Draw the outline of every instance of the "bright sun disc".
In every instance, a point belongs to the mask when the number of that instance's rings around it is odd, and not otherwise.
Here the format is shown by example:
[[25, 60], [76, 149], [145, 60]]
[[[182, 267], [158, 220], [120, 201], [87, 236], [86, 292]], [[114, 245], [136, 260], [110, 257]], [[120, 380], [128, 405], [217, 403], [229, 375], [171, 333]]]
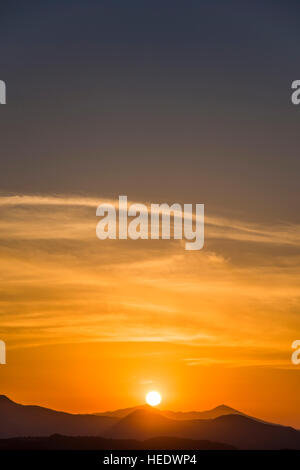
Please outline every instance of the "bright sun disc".
[[156, 391], [150, 391], [152, 392], [148, 392], [146, 396], [146, 402], [151, 406], [157, 406], [161, 401], [161, 394]]

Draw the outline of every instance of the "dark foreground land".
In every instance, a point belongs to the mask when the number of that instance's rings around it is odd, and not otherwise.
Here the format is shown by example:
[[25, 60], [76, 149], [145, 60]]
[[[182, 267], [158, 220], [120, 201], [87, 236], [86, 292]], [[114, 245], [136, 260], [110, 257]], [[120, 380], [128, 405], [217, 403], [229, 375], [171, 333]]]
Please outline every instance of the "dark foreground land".
[[120, 439], [107, 439], [99, 437], [73, 437], [54, 435], [49, 437], [25, 438], [20, 438], [0, 439], [0, 450], [235, 450], [233, 446], [209, 441], [173, 438], [166, 437], [149, 439], [144, 441]]

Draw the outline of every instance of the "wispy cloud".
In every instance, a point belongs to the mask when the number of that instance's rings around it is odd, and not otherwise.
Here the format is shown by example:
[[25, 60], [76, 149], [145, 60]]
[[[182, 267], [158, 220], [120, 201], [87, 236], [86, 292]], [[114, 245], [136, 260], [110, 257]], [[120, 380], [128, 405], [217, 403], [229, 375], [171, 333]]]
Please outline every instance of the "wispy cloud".
[[283, 344], [289, 344], [300, 327], [299, 315], [300, 299], [299, 279], [300, 237], [298, 225], [282, 224], [267, 226], [260, 223], [249, 223], [206, 213], [206, 242], [204, 250], [196, 253], [185, 252], [180, 241], [99, 241], [95, 236], [96, 208], [99, 203], [106, 202], [117, 205], [117, 201], [112, 199], [66, 196], [42, 196], [16, 195], [0, 197], [0, 247], [1, 265], [0, 308], [1, 328], [9, 347], [69, 341], [160, 341], [197, 344], [216, 344], [221, 341], [223, 345], [262, 344], [281, 350]]
[[[83, 237], [88, 235], [87, 231], [91, 225], [95, 223], [91, 218], [91, 211], [87, 211], [85, 221], [83, 217], [80, 221], [87, 229], [82, 231], [78, 228], [77, 221], [74, 217], [74, 212], [78, 212], [79, 208], [91, 208], [95, 210], [99, 204], [111, 204], [118, 209], [118, 200], [102, 197], [96, 198], [89, 197], [33, 195], [14, 195], [10, 196], [0, 196], [0, 207], [4, 208], [10, 208], [9, 212], [10, 216], [8, 220], [1, 220], [1, 230], [6, 228], [11, 230], [10, 235], [19, 237], [23, 236], [27, 233], [34, 238], [38, 238], [43, 231], [44, 235], [43, 238], [54, 236], [59, 238], [59, 234], [65, 238]], [[261, 223], [250, 223], [232, 218], [218, 216], [211, 214], [206, 214], [205, 219], [205, 223], [207, 230], [207, 236], [210, 238], [227, 239], [239, 241], [244, 241], [267, 244], [290, 245], [300, 247], [300, 225], [282, 222], [271, 225], [265, 225]], [[22, 216], [18, 208], [24, 207], [35, 213], [38, 207], [39, 215], [36, 225], [42, 220], [43, 224], [38, 232], [31, 230], [30, 224], [22, 228]], [[43, 218], [47, 216], [53, 223], [53, 218], [58, 216], [57, 225], [65, 223], [58, 233], [53, 226], [45, 225]], [[150, 203], [146, 201], [128, 201], [128, 204], [140, 202], [150, 208]], [[28, 212], [23, 214], [24, 219], [28, 217]], [[53, 212], [53, 207], [56, 208], [57, 214]], [[2, 238], [8, 231], [2, 232]], [[64, 208], [63, 212], [58, 208]]]

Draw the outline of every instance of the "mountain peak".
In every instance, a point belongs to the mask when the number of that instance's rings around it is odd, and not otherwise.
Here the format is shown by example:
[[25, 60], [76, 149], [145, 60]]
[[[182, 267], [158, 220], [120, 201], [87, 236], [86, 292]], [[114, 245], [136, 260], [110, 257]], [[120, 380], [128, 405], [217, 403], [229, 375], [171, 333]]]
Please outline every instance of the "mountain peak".
[[13, 401], [5, 395], [0, 395], [0, 401], [3, 402], [8, 402], [13, 403]]
[[235, 410], [235, 409], [231, 407], [226, 405], [227, 404], [221, 404], [214, 408], [214, 410], [225, 411], [232, 411], [237, 412], [237, 410]]

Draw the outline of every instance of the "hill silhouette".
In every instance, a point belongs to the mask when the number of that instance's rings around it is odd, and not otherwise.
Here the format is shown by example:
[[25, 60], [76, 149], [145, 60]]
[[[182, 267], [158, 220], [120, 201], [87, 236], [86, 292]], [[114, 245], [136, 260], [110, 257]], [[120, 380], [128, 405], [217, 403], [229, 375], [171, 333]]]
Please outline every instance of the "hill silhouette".
[[164, 415], [172, 419], [183, 420], [207, 419], [212, 419], [229, 414], [233, 414], [244, 415], [243, 413], [228, 406], [223, 404], [216, 407], [210, 410], [200, 411], [179, 412], [169, 411], [164, 411]]
[[280, 449], [285, 448], [300, 449], [300, 432], [288, 427], [266, 423], [253, 418], [237, 414], [220, 416], [214, 419], [186, 420], [172, 420], [163, 416], [158, 412], [151, 412], [147, 410], [137, 410], [120, 420], [109, 429], [106, 434], [109, 437], [119, 439], [123, 438], [138, 439], [149, 439], [158, 435], [163, 436], [171, 436], [191, 439], [215, 441], [220, 442], [243, 449]]
[[[37, 406], [27, 406], [18, 404], [4, 396], [0, 396], [0, 439], [14, 438], [10, 443], [1, 441], [1, 446], [9, 445], [22, 446], [53, 446], [59, 448], [63, 445], [70, 446], [100, 446], [103, 438], [106, 442], [105, 446], [110, 445], [122, 449], [116, 442], [122, 439], [125, 446], [134, 445], [128, 442], [133, 440], [140, 443], [138, 448], [144, 448], [157, 440], [157, 445], [162, 446], [171, 441], [174, 445], [194, 445], [198, 447], [202, 445], [233, 447], [241, 449], [295, 449], [300, 450], [300, 432], [292, 428], [265, 422], [248, 416], [224, 405], [205, 412], [192, 412], [188, 413], [168, 412], [146, 406], [106, 413], [100, 415], [84, 414], [73, 414], [56, 411]], [[57, 437], [58, 434], [70, 437], [70, 440], [61, 437]], [[201, 419], [193, 419], [195, 415]], [[101, 440], [96, 441], [95, 436]], [[41, 440], [42, 436], [47, 439]], [[56, 438], [50, 436], [55, 434]], [[182, 418], [187, 415], [187, 419]]]
[[234, 447], [224, 444], [206, 441], [201, 441], [168, 437], [159, 437], [143, 441], [138, 440], [120, 439], [109, 439], [98, 437], [75, 437], [56, 435], [46, 437], [30, 438], [20, 438], [0, 439], [0, 450], [196, 450], [235, 450]]
[[[204, 419], [212, 419], [221, 416], [229, 414], [236, 414], [245, 415], [241, 412], [223, 404], [216, 407], [210, 410], [202, 411], [191, 411], [187, 412], [162, 410], [159, 410], [160, 414], [169, 418], [179, 420]], [[140, 410], [149, 410], [154, 409], [148, 405], [142, 405], [140, 406], [134, 407], [104, 412], [94, 414], [98, 416], [108, 416], [118, 418], [123, 418], [135, 411]]]
[[14, 402], [4, 395], [0, 395], [0, 438], [31, 436], [47, 436], [56, 433], [72, 436], [85, 435], [89, 436], [91, 435], [100, 436], [113, 424], [114, 419], [110, 417], [100, 417], [92, 415], [76, 415], [52, 410], [38, 406], [26, 405], [21, 405]]

